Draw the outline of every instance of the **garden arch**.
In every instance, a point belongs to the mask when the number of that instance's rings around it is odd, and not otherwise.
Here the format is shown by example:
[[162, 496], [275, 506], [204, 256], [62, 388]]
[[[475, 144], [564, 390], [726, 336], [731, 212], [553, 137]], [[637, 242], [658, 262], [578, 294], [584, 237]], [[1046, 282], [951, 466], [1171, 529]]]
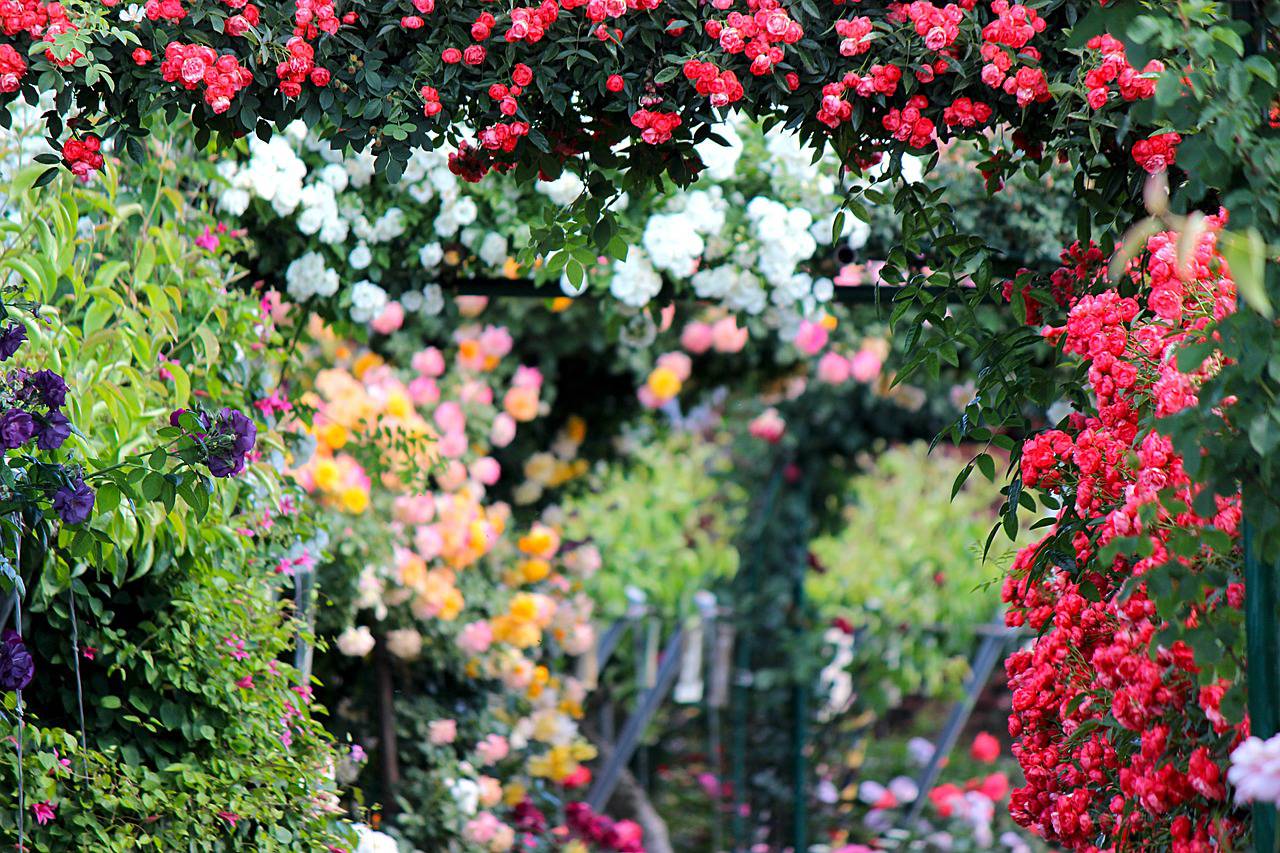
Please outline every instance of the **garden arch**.
[[[1091, 365], [1087, 378], [1078, 369], [1068, 390], [1080, 408], [1101, 413], [1029, 439], [1005, 495], [1006, 517], [1015, 526], [1019, 506], [1037, 505], [1022, 487], [1040, 485], [1063, 518], [1010, 585], [1009, 596], [1040, 622], [1050, 599], [1099, 618], [1141, 623], [1172, 651], [1151, 679], [1195, 694], [1195, 741], [1180, 742], [1150, 773], [1176, 777], [1150, 814], [1164, 815], [1170, 798], [1189, 820], [1164, 841], [1184, 843], [1243, 832], [1226, 808], [1225, 758], [1242, 715], [1226, 716], [1221, 701], [1241, 699], [1239, 663], [1208, 664], [1237, 638], [1237, 568], [1247, 573], [1251, 731], [1269, 737], [1278, 726], [1273, 561], [1280, 541], [1270, 458], [1280, 436], [1272, 411], [1272, 258], [1280, 148], [1271, 119], [1278, 80], [1273, 37], [1262, 14], [1233, 19], [1216, 7], [1077, 2], [859, 6], [848, 16], [811, 2], [730, 4], [563, 2], [492, 12], [438, 7], [429, 0], [376, 12], [302, 0], [293, 10], [152, 0], [139, 10], [84, 14], [53, 4], [20, 4], [6, 11], [0, 89], [35, 104], [41, 91], [55, 95], [44, 121], [58, 150], [35, 158], [87, 177], [101, 167], [104, 136], [126, 152], [139, 151], [151, 115], [189, 116], [198, 141], [265, 135], [299, 118], [355, 150], [370, 150], [377, 170], [402, 178], [415, 150], [458, 141], [449, 168], [467, 181], [507, 170], [518, 180], [558, 176], [566, 165], [582, 172], [586, 198], [565, 221], [549, 222], [530, 250], [576, 286], [600, 249], [622, 259], [629, 250], [608, 207], [614, 187], [637, 193], [661, 175], [686, 184], [703, 163], [694, 146], [713, 138], [718, 110], [730, 105], [829, 145], [849, 168], [862, 170], [884, 154], [895, 177], [908, 150], [931, 150], [937, 138], [968, 138], [985, 153], [984, 170], [991, 185], [1063, 157], [1076, 172], [1082, 246], [1054, 277], [996, 274], [997, 257], [955, 226], [944, 194], [907, 182], [894, 199], [905, 224], [902, 247], [881, 275], [905, 288], [894, 319], [913, 311], [912, 367], [927, 371], [977, 352], [986, 366], [978, 402], [955, 429], [1018, 448], [1000, 429], [1022, 426], [1021, 405], [1059, 393], [1060, 371], [1030, 354], [1035, 331], [992, 332], [975, 308], [1001, 291], [1027, 322], [1070, 323], [1051, 336]], [[1118, 684], [1111, 712], [1066, 704], [1033, 736], [1037, 794], [1018, 804], [1037, 827], [1081, 849], [1112, 831], [1164, 833], [1157, 820], [1093, 801], [1113, 788], [1143, 800], [1115, 766], [1127, 746], [1107, 740], [1098, 729], [1140, 730], [1172, 708], [1149, 708]], [[1055, 738], [1115, 772], [1087, 781], [1035, 738]], [[851, 194], [835, 232], [885, 190], [863, 183]], [[1274, 843], [1274, 811], [1259, 806], [1254, 838], [1266, 850]], [[948, 296], [967, 279], [973, 296], [947, 312]], [[219, 429], [233, 449], [245, 428], [229, 419]], [[205, 461], [240, 463], [244, 454], [203, 451]], [[64, 508], [80, 494], [72, 481], [58, 481]], [[937, 269], [912, 271], [910, 261], [924, 249]], [[1105, 465], [1086, 452], [1106, 433]], [[179, 420], [172, 428], [185, 435], [212, 427]], [[1110, 285], [1101, 268], [1113, 257], [1117, 284]], [[1212, 822], [1200, 801], [1224, 804]], [[17, 269], [26, 279], [47, 280], [46, 271]], [[1121, 450], [1137, 452], [1139, 464], [1120, 463]], [[463, 122], [475, 127], [474, 141], [459, 138]], [[1248, 310], [1234, 311], [1237, 288]], [[1103, 526], [1105, 543], [1088, 541]]]

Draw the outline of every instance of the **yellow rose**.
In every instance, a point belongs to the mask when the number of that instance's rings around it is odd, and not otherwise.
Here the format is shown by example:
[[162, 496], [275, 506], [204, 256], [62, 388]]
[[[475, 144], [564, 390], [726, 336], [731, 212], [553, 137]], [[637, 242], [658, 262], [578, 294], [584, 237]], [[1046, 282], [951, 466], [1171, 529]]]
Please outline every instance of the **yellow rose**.
[[343, 490], [340, 497], [342, 507], [346, 512], [357, 515], [362, 513], [369, 507], [369, 496], [367, 492], [358, 486], [352, 486]]
[[537, 601], [533, 596], [526, 593], [520, 593], [513, 597], [509, 607], [509, 613], [512, 618], [524, 621], [534, 621], [537, 616]]
[[527, 791], [525, 786], [516, 782], [511, 782], [504, 786], [503, 793], [504, 804], [513, 807], [521, 802], [525, 799]]
[[680, 392], [682, 385], [681, 380], [674, 371], [669, 368], [659, 366], [650, 373], [646, 383], [649, 390], [657, 399], [665, 401], [673, 398]]
[[332, 458], [321, 458], [316, 461], [313, 471], [313, 480], [316, 486], [325, 491], [333, 491], [337, 487], [341, 474], [338, 464]]
[[531, 559], [522, 562], [520, 565], [520, 570], [525, 583], [531, 584], [542, 580], [548, 576], [551, 569], [550, 565], [547, 561], [540, 559]]
[[412, 403], [404, 393], [396, 391], [389, 395], [385, 406], [386, 413], [392, 417], [402, 419], [408, 417], [413, 411]]
[[332, 450], [339, 450], [346, 445], [349, 439], [349, 432], [343, 425], [335, 423], [327, 423], [316, 430], [317, 438]]
[[361, 378], [367, 371], [382, 364], [382, 359], [377, 355], [367, 351], [357, 358], [354, 363], [352, 368], [352, 372], [357, 378]]
[[574, 415], [569, 418], [565, 424], [564, 431], [567, 438], [575, 444], [581, 444], [584, 440], [586, 436], [587, 426], [586, 421], [580, 416]]

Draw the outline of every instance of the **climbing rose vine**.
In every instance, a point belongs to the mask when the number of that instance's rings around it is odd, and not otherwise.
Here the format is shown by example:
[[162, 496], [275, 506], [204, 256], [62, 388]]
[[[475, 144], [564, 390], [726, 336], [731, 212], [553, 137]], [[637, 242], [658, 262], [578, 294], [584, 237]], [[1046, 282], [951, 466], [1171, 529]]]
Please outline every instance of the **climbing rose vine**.
[[[66, 165], [85, 178], [101, 166], [105, 141], [136, 150], [151, 115], [189, 115], [202, 140], [215, 133], [225, 142], [303, 119], [343, 147], [376, 153], [379, 169], [398, 178], [414, 149], [454, 145], [453, 169], [468, 180], [513, 168], [555, 176], [566, 164], [579, 173], [625, 165], [641, 176], [665, 173], [685, 183], [703, 167], [692, 145], [708, 136], [728, 105], [760, 118], [778, 116], [805, 135], [832, 141], [846, 163], [867, 165], [886, 152], [930, 149], [956, 135], [980, 137], [1009, 163], [1018, 151], [1039, 160], [1048, 140], [1089, 123], [1114, 124], [1106, 114], [1152, 95], [1165, 62], [1129, 66], [1122, 44], [1109, 35], [1094, 38], [1083, 52], [1072, 41], [1076, 21], [1105, 28], [1110, 10], [1092, 0], [1026, 5], [1000, 0], [930, 3], [751, 0], [553, 0], [501, 10], [479, 2], [446, 5], [424, 0], [371, 7], [345, 0], [311, 0], [259, 5], [243, 0], [147, 0], [142, 6], [110, 0], [90, 9], [37, 0], [8, 0], [0, 10], [0, 99], [57, 94], [45, 121]], [[1089, 169], [1131, 171], [1133, 163], [1111, 156], [1117, 141], [1146, 168], [1173, 161], [1178, 130], [1136, 122], [1091, 144], [1109, 155]], [[1072, 132], [1080, 148], [1091, 135]], [[991, 136], [1000, 127], [1018, 133]]]
[[[1063, 254], [1064, 266], [1053, 278], [1055, 299], [1068, 310], [1065, 326], [1045, 328], [1044, 335], [1084, 362], [1091, 398], [1089, 411], [1070, 414], [1062, 428], [1044, 431], [1025, 442], [1021, 463], [1023, 483], [1056, 498], [1060, 509], [1048, 536], [1020, 552], [1004, 588], [1009, 625], [1026, 625], [1038, 634], [1033, 645], [1010, 656], [1006, 667], [1014, 693], [1009, 728], [1027, 784], [1013, 793], [1010, 810], [1019, 823], [1072, 850], [1129, 849], [1207, 850], [1228, 847], [1245, 829], [1226, 792], [1229, 753], [1249, 732], [1242, 713], [1223, 704], [1233, 676], [1217, 655], [1197, 654], [1197, 630], [1240, 637], [1244, 593], [1236, 544], [1241, 519], [1240, 499], [1205, 493], [1192, 482], [1170, 440], [1155, 430], [1156, 420], [1197, 404], [1197, 389], [1223, 365], [1208, 328], [1236, 310], [1235, 284], [1217, 246], [1225, 214], [1210, 217], [1199, 239], [1179, 253], [1179, 234], [1164, 231], [1152, 237], [1119, 286], [1104, 287], [1102, 253], [1076, 246]], [[1220, 413], [1225, 425], [1231, 417], [1229, 404]]]

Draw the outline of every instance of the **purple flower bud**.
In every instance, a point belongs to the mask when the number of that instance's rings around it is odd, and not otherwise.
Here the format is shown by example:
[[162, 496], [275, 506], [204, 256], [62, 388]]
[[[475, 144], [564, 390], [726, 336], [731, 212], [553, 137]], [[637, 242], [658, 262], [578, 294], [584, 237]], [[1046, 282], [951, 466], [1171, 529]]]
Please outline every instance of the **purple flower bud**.
[[11, 691], [25, 689], [32, 679], [34, 674], [34, 662], [20, 635], [16, 631], [6, 630], [0, 640], [0, 690]]
[[95, 492], [81, 480], [77, 479], [75, 482], [58, 490], [54, 495], [53, 507], [65, 525], [74, 525], [82, 523], [91, 516], [95, 500]]
[[7, 449], [17, 449], [31, 439], [35, 432], [35, 422], [29, 413], [20, 409], [10, 409], [0, 416], [0, 445]]

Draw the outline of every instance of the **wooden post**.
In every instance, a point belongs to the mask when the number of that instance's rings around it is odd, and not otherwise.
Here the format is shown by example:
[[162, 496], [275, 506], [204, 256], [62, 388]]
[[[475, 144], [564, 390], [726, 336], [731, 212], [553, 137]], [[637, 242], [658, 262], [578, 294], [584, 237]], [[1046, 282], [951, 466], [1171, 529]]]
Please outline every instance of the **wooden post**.
[[378, 702], [380, 763], [383, 794], [382, 812], [385, 818], [393, 818], [398, 811], [397, 795], [400, 778], [394, 704], [394, 687], [390, 661], [383, 638], [379, 636], [374, 652], [374, 660]]

